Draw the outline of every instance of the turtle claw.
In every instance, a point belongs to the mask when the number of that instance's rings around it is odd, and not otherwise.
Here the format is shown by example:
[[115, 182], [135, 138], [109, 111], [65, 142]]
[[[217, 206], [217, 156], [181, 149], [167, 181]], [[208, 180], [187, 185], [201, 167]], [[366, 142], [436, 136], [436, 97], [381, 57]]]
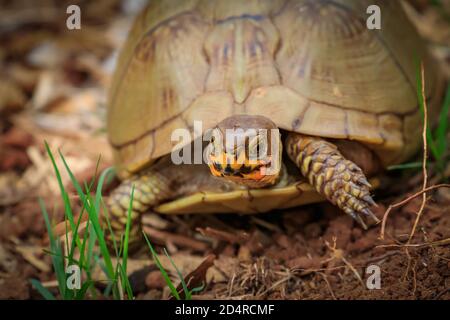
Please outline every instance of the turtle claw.
[[361, 177], [359, 178], [358, 178], [357, 182], [362, 185], [368, 187], [370, 189], [372, 186], [367, 180], [365, 177]]
[[369, 208], [364, 208], [364, 209], [360, 211], [367, 216], [370, 217], [378, 224], [380, 221], [375, 215]]
[[368, 207], [376, 206], [375, 201], [371, 198], [370, 193], [371, 185], [368, 181], [361, 168], [351, 161], [344, 158], [335, 145], [333, 145], [329, 142], [319, 138], [305, 136], [296, 133], [289, 135], [286, 141], [288, 154], [292, 161], [294, 161], [304, 177], [307, 177], [310, 184], [330, 201], [351, 217], [365, 229], [368, 229], [366, 216], [377, 222], [380, 222]]
[[369, 207], [371, 205], [376, 205], [371, 196], [367, 194], [362, 197], [356, 200], [356, 204], [354, 203], [348, 203], [344, 206], [343, 211], [347, 214], [351, 216], [360, 226], [366, 230], [369, 228], [366, 223], [367, 219], [363, 219], [363, 216], [369, 218], [377, 224], [381, 221], [376, 216]]
[[354, 212], [352, 212], [351, 216], [359, 223], [364, 230], [367, 230], [368, 228], [364, 221], [361, 217], [361, 216]]
[[378, 206], [374, 200], [373, 200], [371, 196], [367, 194], [368, 195], [363, 196], [363, 198], [361, 198], [371, 206], [373, 206], [378, 207]]
[[347, 208], [343, 211], [350, 216], [366, 230], [369, 228], [367, 226], [359, 214], [355, 211], [349, 208]]

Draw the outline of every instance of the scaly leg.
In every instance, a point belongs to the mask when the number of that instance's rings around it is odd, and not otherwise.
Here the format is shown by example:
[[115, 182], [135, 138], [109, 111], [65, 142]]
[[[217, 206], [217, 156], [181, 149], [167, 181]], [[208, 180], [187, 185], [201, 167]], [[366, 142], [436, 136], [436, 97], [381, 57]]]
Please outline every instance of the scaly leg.
[[370, 196], [370, 185], [361, 169], [354, 163], [344, 158], [335, 145], [323, 139], [317, 137], [307, 136], [295, 133], [290, 133], [287, 138], [286, 143], [287, 152], [292, 161], [296, 164], [312, 186], [332, 203], [356, 220], [362, 227], [366, 229], [366, 225], [361, 217], [361, 214], [370, 217], [377, 222], [379, 222], [378, 218], [373, 214], [369, 207], [376, 204]]
[[[134, 194], [131, 213], [131, 220], [129, 240], [129, 248], [137, 248], [142, 239], [141, 226], [141, 215], [161, 202], [170, 198], [170, 183], [166, 177], [159, 172], [151, 169], [147, 169], [140, 174], [129, 178], [121, 183], [119, 187], [114, 190], [110, 195], [106, 204], [108, 208], [111, 225], [115, 235], [116, 241], [120, 241], [121, 236], [125, 234], [128, 210], [130, 204], [132, 187], [134, 184]], [[110, 246], [112, 243], [112, 237], [107, 238]]]

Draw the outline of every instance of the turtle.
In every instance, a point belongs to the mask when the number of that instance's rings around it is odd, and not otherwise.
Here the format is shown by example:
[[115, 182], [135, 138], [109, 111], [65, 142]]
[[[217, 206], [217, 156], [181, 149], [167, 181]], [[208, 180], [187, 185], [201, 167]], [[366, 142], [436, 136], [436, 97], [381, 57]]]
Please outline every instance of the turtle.
[[[417, 96], [416, 59], [423, 61], [426, 73], [425, 90], [429, 113], [433, 119], [443, 95], [444, 77], [398, 1], [353, 0], [184, 0], [158, 1], [154, 0], [138, 15], [120, 54], [110, 89], [107, 111], [107, 132], [120, 185], [110, 193], [107, 202], [113, 231], [124, 233], [132, 192], [130, 244], [141, 242], [141, 215], [151, 212], [160, 214], [259, 213], [324, 201], [328, 201], [353, 218], [365, 229], [370, 222], [379, 222], [374, 214], [371, 178], [381, 173], [387, 166], [404, 162], [419, 150], [422, 119]], [[175, 163], [173, 155], [182, 150], [183, 156], [199, 146], [205, 156], [200, 163]], [[367, 28], [367, 7], [375, 4], [381, 9], [381, 29]], [[191, 134], [182, 142], [172, 139], [178, 129]], [[235, 134], [231, 139], [228, 135], [229, 130]]]

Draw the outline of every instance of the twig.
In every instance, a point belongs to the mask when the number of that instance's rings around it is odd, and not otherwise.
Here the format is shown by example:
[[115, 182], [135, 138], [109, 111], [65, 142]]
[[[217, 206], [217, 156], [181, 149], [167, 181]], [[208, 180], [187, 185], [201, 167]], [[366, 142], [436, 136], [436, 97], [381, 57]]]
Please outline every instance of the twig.
[[[215, 254], [209, 254], [205, 259], [199, 266], [185, 277], [184, 280], [189, 290], [202, 286], [206, 287], [206, 274], [209, 268], [213, 266], [216, 258]], [[186, 299], [186, 293], [181, 282], [176, 289], [182, 299]], [[173, 297], [170, 299], [172, 300], [175, 298]]]
[[380, 245], [376, 246], [376, 248], [380, 248], [399, 247], [417, 247], [432, 246], [436, 246], [450, 244], [450, 238], [445, 238], [447, 239], [444, 239], [427, 243], [411, 244], [394, 244]]
[[399, 202], [389, 206], [384, 215], [382, 220], [382, 224], [380, 234], [380, 239], [384, 241], [385, 228], [386, 222], [389, 214], [392, 209], [402, 206], [420, 195], [432, 190], [444, 187], [446, 188], [450, 188], [450, 184], [440, 184], [432, 186], [431, 186], [424, 189]]
[[277, 281], [270, 287], [265, 290], [258, 295], [262, 296], [266, 295], [268, 292], [272, 291], [279, 286], [288, 281], [291, 279], [291, 276], [288, 276], [284, 278]]
[[228, 242], [232, 244], [242, 244], [248, 241], [249, 240], [249, 236], [247, 233], [243, 232], [237, 232], [233, 233], [222, 230], [215, 229], [210, 227], [202, 228], [196, 228], [196, 230], [202, 234], [204, 236]]
[[236, 273], [234, 272], [231, 279], [228, 291], [228, 298], [231, 298], [233, 293], [234, 282], [236, 277]]
[[[421, 92], [423, 104], [424, 122], [422, 134], [423, 144], [423, 159], [422, 163], [423, 181], [422, 190], [426, 190], [428, 180], [428, 176], [426, 167], [428, 155], [427, 138], [427, 130], [428, 114], [426, 98], [425, 93], [425, 85], [423, 61], [421, 64]], [[426, 192], [424, 192], [422, 196], [422, 202], [418, 212], [412, 229], [407, 243], [410, 243], [414, 235], [419, 221], [424, 209], [426, 202]]]
[[201, 241], [196, 240], [192, 238], [178, 234], [163, 231], [147, 226], [143, 226], [144, 232], [153, 240], [163, 244], [170, 240], [174, 244], [183, 247], [187, 247], [192, 249], [196, 251], [205, 251], [209, 248], [209, 244]]
[[321, 274], [323, 278], [327, 285], [329, 291], [333, 299], [333, 300], [337, 300], [337, 299], [333, 291], [331, 286], [325, 273], [321, 272], [319, 272], [320, 276]]
[[337, 259], [341, 260], [354, 274], [359, 281], [362, 285], [363, 287], [365, 286], [363, 281], [360, 275], [356, 269], [354, 267], [344, 256], [344, 252], [340, 249], [336, 249], [336, 239], [337, 238], [333, 237], [333, 246], [330, 245], [328, 241], [325, 241], [325, 245], [332, 251], [332, 257], [326, 260], [331, 261]]
[[450, 292], [450, 288], [447, 288], [445, 289], [438, 294], [434, 297], [434, 300], [437, 300], [442, 296], [448, 292]]
[[387, 258], [394, 255], [397, 255], [397, 252], [393, 251], [389, 251], [391, 252], [386, 252], [386, 253], [379, 256], [372, 257], [368, 259], [362, 261], [361, 264], [362, 265], [366, 264], [366, 265], [370, 263], [378, 262]]
[[428, 154], [427, 137], [427, 129], [428, 115], [427, 100], [425, 94], [425, 86], [424, 71], [423, 62], [421, 62], [421, 95], [423, 103], [424, 123], [422, 132], [423, 146], [423, 156], [422, 167], [423, 181], [422, 190], [414, 195], [398, 203], [389, 206], [385, 213], [383, 217], [381, 230], [380, 233], [380, 239], [384, 241], [384, 235], [386, 222], [388, 215], [392, 209], [403, 205], [421, 194], [422, 194], [422, 202], [413, 225], [409, 238], [407, 242], [409, 244], [413, 237], [417, 228], [418, 223], [422, 214], [427, 201], [426, 192], [432, 189], [443, 187], [450, 187], [450, 185], [442, 184], [427, 188], [428, 176], [426, 167], [427, 163]]

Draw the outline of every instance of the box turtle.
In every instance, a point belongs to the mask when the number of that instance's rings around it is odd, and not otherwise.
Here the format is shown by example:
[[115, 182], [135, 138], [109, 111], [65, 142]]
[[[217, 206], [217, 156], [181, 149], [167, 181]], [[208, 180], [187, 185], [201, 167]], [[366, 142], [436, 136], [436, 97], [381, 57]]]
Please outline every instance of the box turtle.
[[[130, 241], [139, 242], [141, 214], [150, 211], [166, 214], [197, 213], [256, 213], [328, 200], [365, 227], [370, 219], [377, 220], [370, 209], [374, 202], [370, 194], [371, 186], [366, 177], [373, 176], [389, 165], [402, 162], [419, 150], [422, 121], [417, 97], [416, 68], [418, 58], [424, 62], [426, 74], [426, 94], [431, 118], [438, 108], [445, 83], [399, 1], [351, 0], [191, 0], [169, 1], [152, 1], [136, 19], [119, 59], [110, 90], [107, 120], [108, 137], [112, 147], [118, 175], [122, 181], [107, 199], [113, 229], [122, 233], [126, 222], [131, 190], [135, 188], [131, 214], [132, 222]], [[206, 160], [201, 164], [174, 164], [172, 156], [179, 141], [173, 141], [173, 132], [182, 128], [192, 133], [189, 146], [208, 131], [212, 138], [204, 149]], [[366, 25], [368, 6], [373, 4], [381, 7], [381, 29], [369, 30]], [[194, 121], [202, 122], [202, 132], [195, 132]], [[228, 130], [238, 133], [232, 140], [226, 139]], [[255, 150], [264, 156], [250, 159]], [[273, 140], [282, 148], [271, 148]]]

